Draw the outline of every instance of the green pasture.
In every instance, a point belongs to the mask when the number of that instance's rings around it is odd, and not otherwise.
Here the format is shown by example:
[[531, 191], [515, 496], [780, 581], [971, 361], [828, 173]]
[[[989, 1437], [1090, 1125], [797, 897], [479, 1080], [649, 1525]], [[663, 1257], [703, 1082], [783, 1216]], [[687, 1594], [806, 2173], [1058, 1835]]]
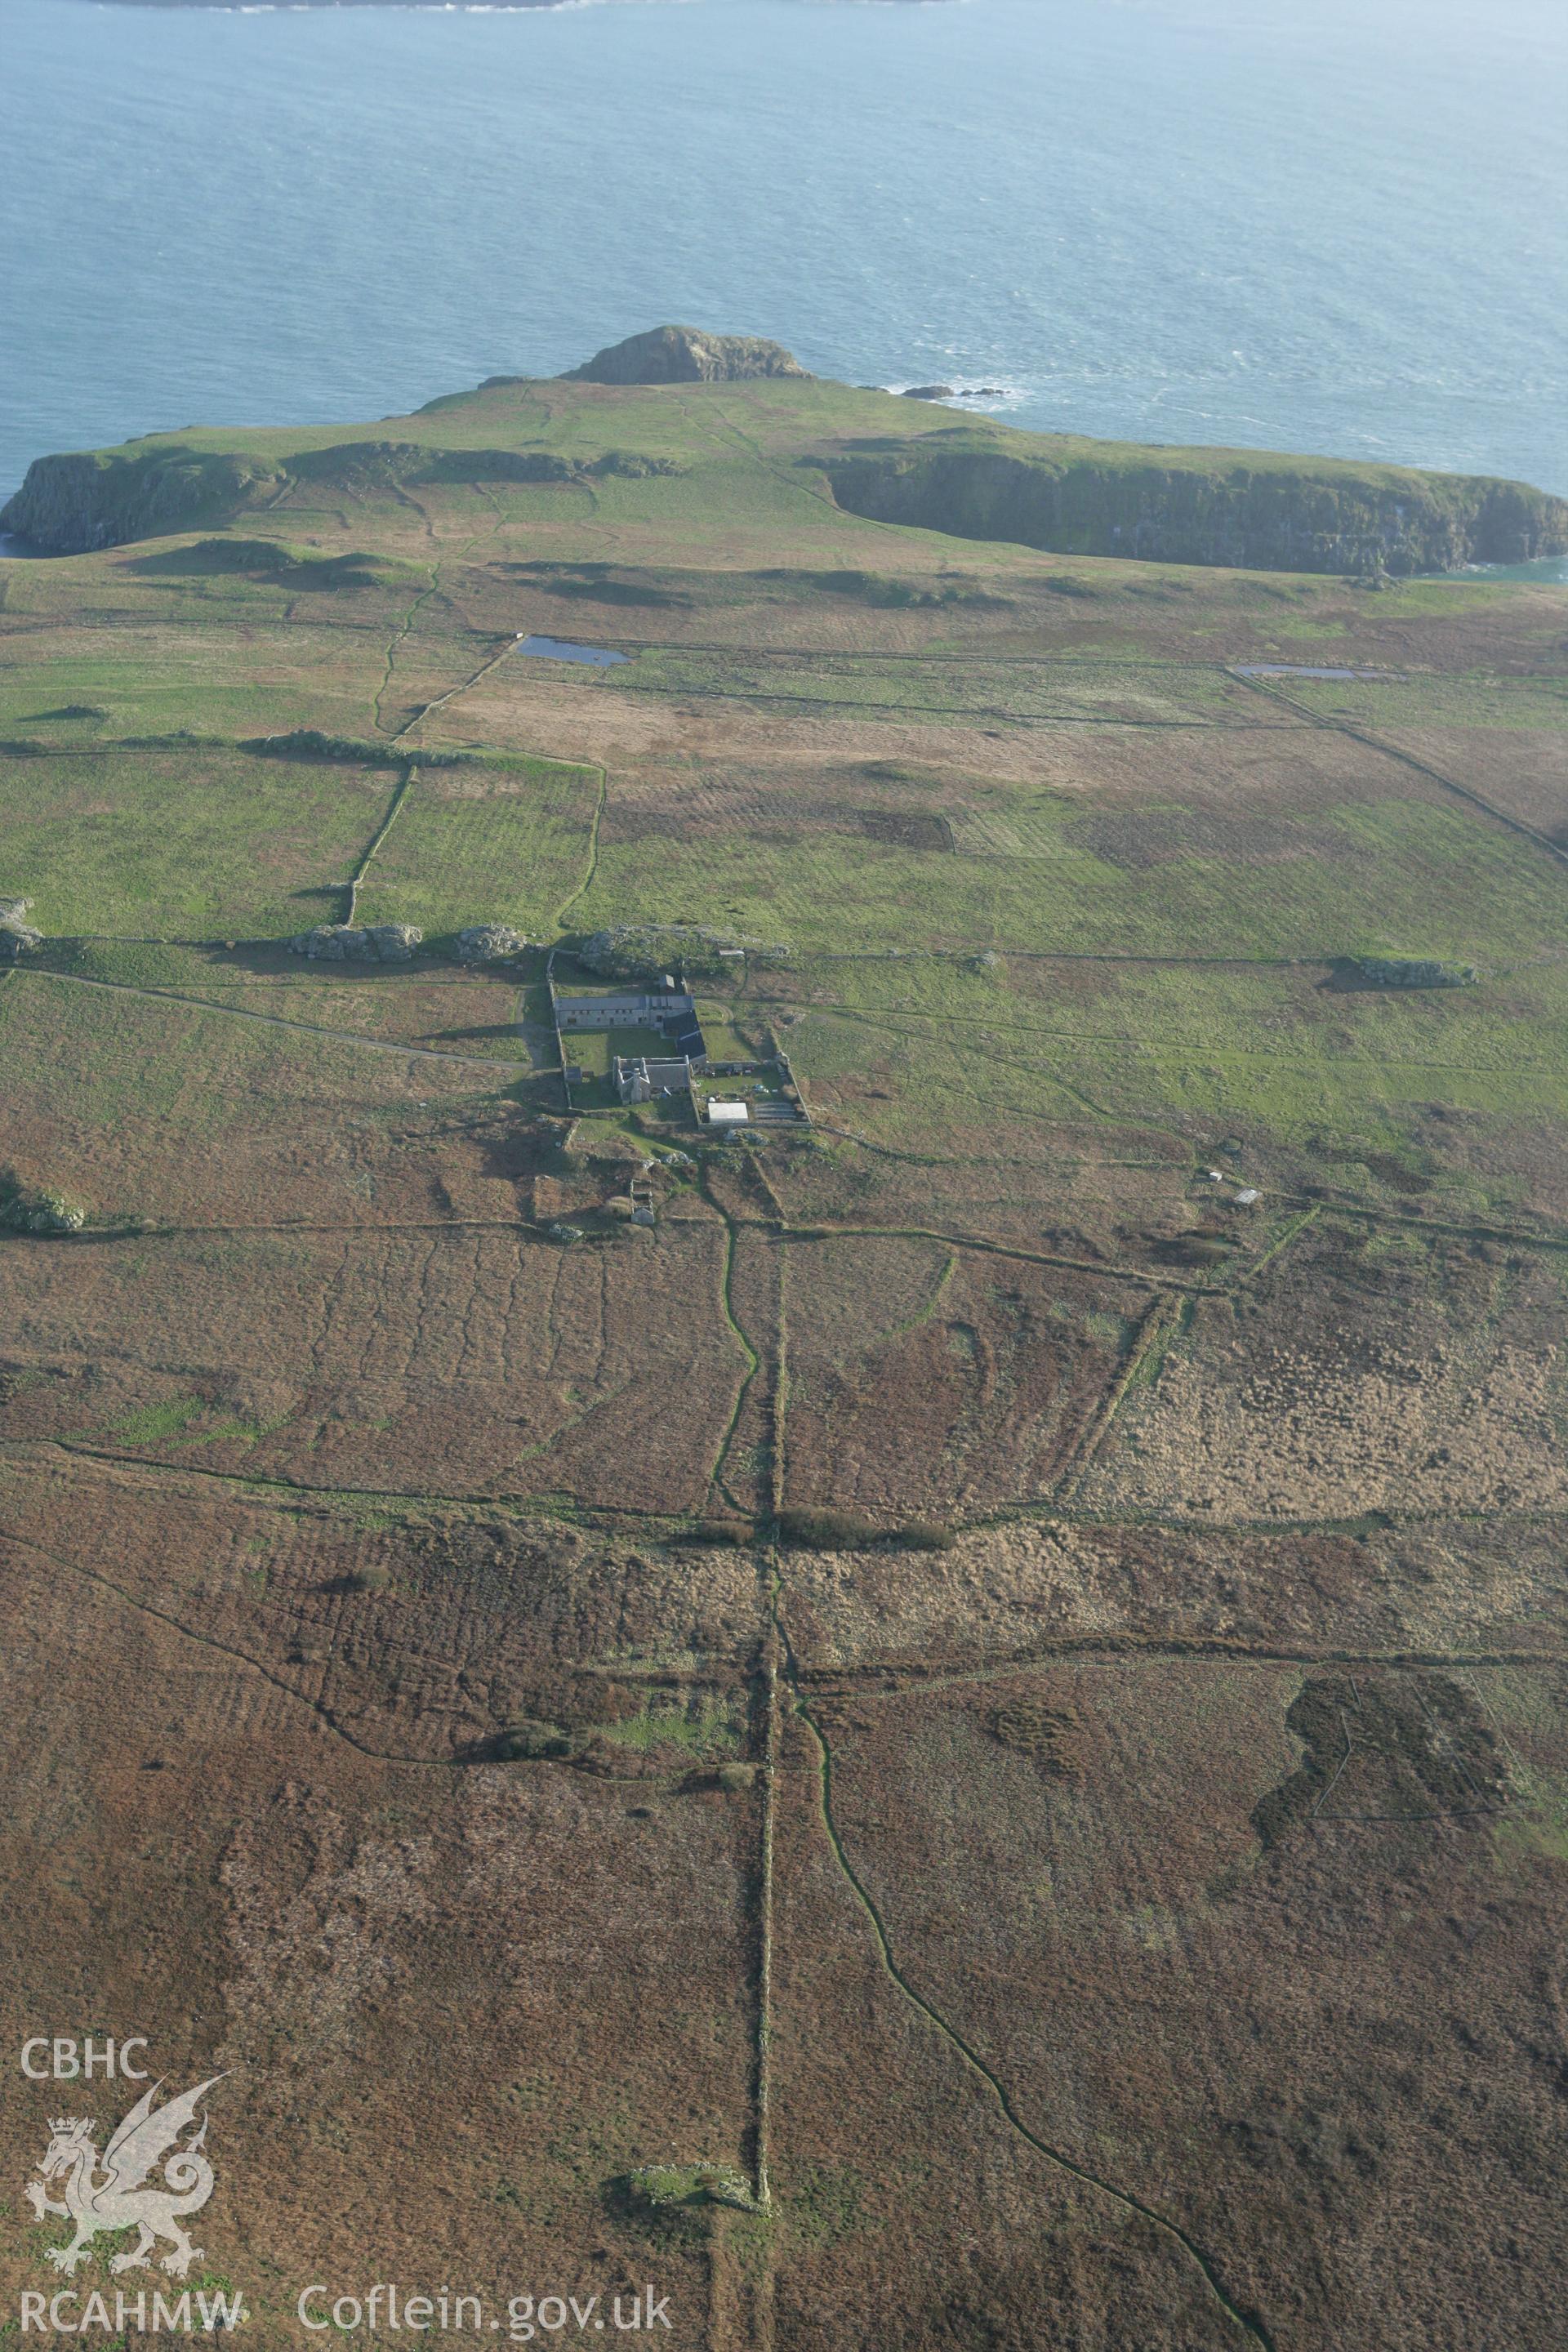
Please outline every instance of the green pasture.
[[535, 938], [556, 935], [556, 911], [584, 882], [593, 853], [600, 777], [595, 768], [521, 759], [481, 768], [418, 772], [360, 889], [356, 912], [361, 922], [411, 921], [434, 936], [481, 922], [506, 922]]
[[1319, 1139], [1339, 1149], [1415, 1154], [1437, 1190], [1471, 1197], [1476, 1180], [1447, 1173], [1431, 1148], [1446, 1116], [1568, 1129], [1568, 962], [1543, 961], [1494, 975], [1475, 990], [1405, 993], [1340, 989], [1330, 968], [1098, 966], [1089, 992], [1070, 964], [1022, 962], [984, 978], [950, 963], [911, 958], [896, 962], [806, 961], [793, 975], [784, 1040], [805, 1086], [847, 1079], [875, 1085], [875, 1094], [855, 1091], [852, 1126], [879, 1141], [912, 1149], [996, 1119], [1026, 1124], [1169, 1125], [1184, 1137], [1228, 1130], [1295, 1149]]
[[[0, 740], [31, 742], [195, 734], [234, 740], [310, 726], [330, 733], [363, 734], [386, 662], [387, 629], [329, 629], [258, 620], [243, 627], [150, 626], [136, 615], [114, 626], [19, 632], [0, 639]], [[448, 655], [448, 683], [461, 674], [464, 655]]]
[[88, 752], [0, 757], [0, 795], [6, 814], [0, 858], [0, 895], [26, 895], [35, 901], [32, 919], [47, 933], [115, 933], [176, 939], [274, 938], [341, 919], [343, 888], [384, 813], [395, 778], [384, 771], [257, 757], [227, 745], [143, 749], [120, 744]]
[[[1568, 944], [1568, 894], [1559, 869], [1532, 845], [1463, 811], [1410, 798], [1342, 804], [1314, 819], [1343, 836], [1342, 855], [1321, 856], [1303, 830], [1300, 854], [1253, 864], [1188, 853], [1139, 866], [1118, 866], [1083, 845], [1089, 822], [1063, 799], [1026, 801], [1030, 827], [1027, 855], [919, 852], [825, 829], [782, 839], [747, 832], [606, 844], [573, 920], [585, 929], [637, 919], [693, 920], [792, 944], [801, 954], [919, 947], [1189, 956], [1325, 958], [1381, 951], [1486, 961]], [[993, 795], [994, 811], [1005, 819], [1010, 803]]]
[[1295, 703], [1321, 717], [1342, 719], [1373, 731], [1447, 727], [1512, 731], [1568, 729], [1568, 680], [1426, 673], [1384, 680], [1339, 681], [1285, 678], [1264, 682], [1285, 689]]
[[614, 1057], [668, 1056], [672, 1048], [661, 1031], [631, 1026], [611, 1030], [570, 1029], [563, 1033], [563, 1044], [566, 1064], [582, 1069], [588, 1078], [608, 1079]]

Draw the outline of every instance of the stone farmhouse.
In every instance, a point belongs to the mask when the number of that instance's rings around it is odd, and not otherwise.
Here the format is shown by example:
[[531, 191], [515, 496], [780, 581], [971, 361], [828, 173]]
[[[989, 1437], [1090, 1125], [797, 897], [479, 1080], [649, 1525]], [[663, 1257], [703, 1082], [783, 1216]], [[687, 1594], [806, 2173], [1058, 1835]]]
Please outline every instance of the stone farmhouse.
[[675, 1057], [702, 1064], [707, 1056], [692, 994], [668, 974], [661, 987], [580, 993], [556, 993], [554, 1000], [557, 1026], [563, 1036], [572, 1030], [645, 1029], [661, 1032], [668, 1040]]

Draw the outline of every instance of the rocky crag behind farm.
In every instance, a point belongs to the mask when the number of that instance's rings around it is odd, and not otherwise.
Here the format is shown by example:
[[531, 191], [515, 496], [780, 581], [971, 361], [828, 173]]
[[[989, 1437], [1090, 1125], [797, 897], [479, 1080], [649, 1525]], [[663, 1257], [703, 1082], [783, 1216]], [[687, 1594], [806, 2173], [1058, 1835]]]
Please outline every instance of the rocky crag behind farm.
[[[0, 526], [41, 551], [75, 554], [144, 538], [226, 526], [288, 496], [297, 484], [358, 493], [426, 481], [563, 486], [684, 471], [659, 448], [660, 388], [679, 385], [689, 403], [728, 383], [764, 383], [776, 410], [773, 461], [800, 467], [846, 511], [881, 523], [1068, 554], [1302, 572], [1404, 576], [1568, 553], [1568, 501], [1512, 481], [1255, 451], [1167, 448], [1021, 432], [989, 418], [937, 423], [930, 407], [823, 383], [774, 342], [665, 326], [606, 350], [551, 386], [555, 407], [572, 386], [571, 431], [604, 427], [610, 446], [567, 454], [536, 446], [475, 447], [465, 433], [446, 431], [452, 401], [437, 400], [408, 420], [409, 437], [323, 443], [318, 432], [291, 450], [274, 434], [250, 448], [240, 435], [156, 436], [118, 449], [39, 457], [0, 516]], [[496, 377], [483, 390], [503, 396], [530, 380]]]

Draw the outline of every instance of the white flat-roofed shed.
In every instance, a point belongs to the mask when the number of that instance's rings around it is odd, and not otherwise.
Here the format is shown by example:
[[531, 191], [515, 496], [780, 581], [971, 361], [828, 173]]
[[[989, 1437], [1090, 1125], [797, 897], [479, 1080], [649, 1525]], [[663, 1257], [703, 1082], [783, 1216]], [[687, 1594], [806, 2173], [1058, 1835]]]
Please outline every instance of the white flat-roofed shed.
[[707, 1121], [710, 1126], [724, 1127], [737, 1127], [750, 1123], [749, 1107], [744, 1102], [716, 1100], [710, 1101], [707, 1107]]

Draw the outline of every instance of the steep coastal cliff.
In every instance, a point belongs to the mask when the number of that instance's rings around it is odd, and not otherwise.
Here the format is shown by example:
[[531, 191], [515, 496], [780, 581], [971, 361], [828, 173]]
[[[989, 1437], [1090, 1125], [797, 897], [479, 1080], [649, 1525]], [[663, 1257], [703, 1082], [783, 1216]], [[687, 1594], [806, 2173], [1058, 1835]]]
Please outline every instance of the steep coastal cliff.
[[282, 487], [283, 473], [239, 454], [201, 452], [165, 445], [151, 449], [54, 455], [33, 461], [21, 488], [0, 511], [0, 530], [15, 533], [47, 553], [79, 553], [145, 538], [225, 523]]
[[1003, 448], [996, 429], [960, 427], [910, 447], [855, 454], [829, 461], [828, 474], [839, 506], [864, 518], [1060, 552], [1257, 569], [1406, 575], [1451, 570], [1477, 562], [1514, 562], [1568, 552], [1568, 501], [1509, 480], [1240, 451], [1160, 449], [1009, 432]]

